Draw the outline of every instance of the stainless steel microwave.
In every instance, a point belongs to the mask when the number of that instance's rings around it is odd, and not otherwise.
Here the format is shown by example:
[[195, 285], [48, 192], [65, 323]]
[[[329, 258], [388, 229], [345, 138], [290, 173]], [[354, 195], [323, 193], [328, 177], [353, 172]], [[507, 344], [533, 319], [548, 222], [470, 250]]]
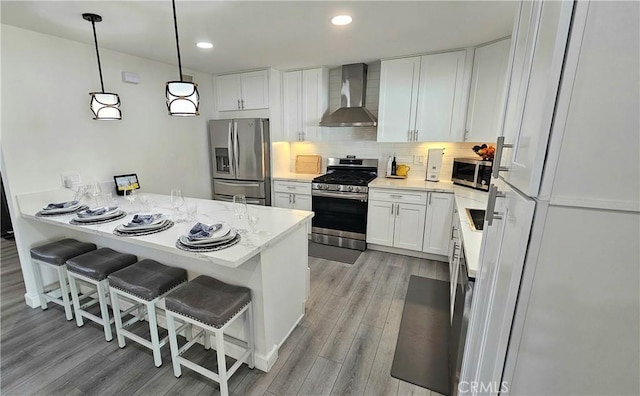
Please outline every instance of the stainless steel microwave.
[[454, 158], [452, 174], [451, 179], [453, 183], [470, 187], [481, 190], [488, 191], [491, 181], [492, 161], [486, 161], [481, 159], [471, 158]]

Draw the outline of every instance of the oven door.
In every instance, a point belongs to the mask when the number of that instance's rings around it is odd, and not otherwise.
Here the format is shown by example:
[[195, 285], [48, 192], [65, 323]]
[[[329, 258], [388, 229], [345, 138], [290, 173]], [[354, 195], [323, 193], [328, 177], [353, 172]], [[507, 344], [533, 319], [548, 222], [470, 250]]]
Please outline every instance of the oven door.
[[312, 190], [312, 209], [315, 214], [312, 221], [312, 232], [316, 234], [321, 234], [351, 239], [366, 241], [367, 201], [367, 194], [350, 194], [349, 199], [337, 192], [329, 192]]

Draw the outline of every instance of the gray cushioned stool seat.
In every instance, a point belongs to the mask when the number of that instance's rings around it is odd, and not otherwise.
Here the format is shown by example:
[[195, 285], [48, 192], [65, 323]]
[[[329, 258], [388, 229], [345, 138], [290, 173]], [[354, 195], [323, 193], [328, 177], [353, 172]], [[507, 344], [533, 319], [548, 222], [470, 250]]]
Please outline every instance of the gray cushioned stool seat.
[[211, 277], [200, 275], [185, 285], [168, 294], [165, 298], [165, 305], [168, 310], [187, 316], [204, 323], [217, 328], [221, 327], [247, 304], [251, 301], [250, 289], [240, 286], [230, 285]]
[[110, 286], [149, 301], [165, 293], [178, 285], [187, 281], [187, 274], [186, 270], [161, 264], [153, 260], [148, 259], [144, 259], [130, 266], [112, 273], [108, 277]]
[[64, 239], [62, 240], [35, 247], [30, 250], [32, 258], [54, 265], [61, 266], [69, 259], [74, 257], [91, 251], [96, 250], [96, 245], [92, 243], [86, 243], [78, 241], [74, 239]]
[[138, 259], [135, 255], [120, 253], [108, 248], [103, 248], [77, 256], [68, 260], [67, 265], [68, 271], [85, 276], [98, 281], [105, 279], [110, 274], [135, 263]]

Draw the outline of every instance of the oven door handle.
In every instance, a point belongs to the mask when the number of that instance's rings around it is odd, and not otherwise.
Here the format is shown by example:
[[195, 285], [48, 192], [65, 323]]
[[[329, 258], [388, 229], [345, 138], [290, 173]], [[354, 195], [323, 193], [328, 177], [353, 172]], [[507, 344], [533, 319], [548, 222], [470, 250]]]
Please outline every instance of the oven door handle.
[[357, 193], [339, 192], [333, 192], [316, 190], [312, 190], [312, 195], [315, 196], [323, 197], [336, 198], [343, 199], [358, 200], [362, 202], [367, 202], [368, 198], [368, 194], [363, 193], [361, 194]]

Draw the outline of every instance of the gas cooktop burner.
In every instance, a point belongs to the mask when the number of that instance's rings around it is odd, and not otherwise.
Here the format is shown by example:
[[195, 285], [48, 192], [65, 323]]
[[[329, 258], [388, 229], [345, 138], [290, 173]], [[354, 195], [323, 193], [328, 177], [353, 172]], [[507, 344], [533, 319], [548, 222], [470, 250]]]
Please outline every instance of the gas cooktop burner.
[[376, 178], [377, 175], [373, 172], [343, 172], [338, 171], [334, 172], [331, 172], [313, 179], [313, 183], [337, 184], [357, 186], [367, 186], [369, 182]]

